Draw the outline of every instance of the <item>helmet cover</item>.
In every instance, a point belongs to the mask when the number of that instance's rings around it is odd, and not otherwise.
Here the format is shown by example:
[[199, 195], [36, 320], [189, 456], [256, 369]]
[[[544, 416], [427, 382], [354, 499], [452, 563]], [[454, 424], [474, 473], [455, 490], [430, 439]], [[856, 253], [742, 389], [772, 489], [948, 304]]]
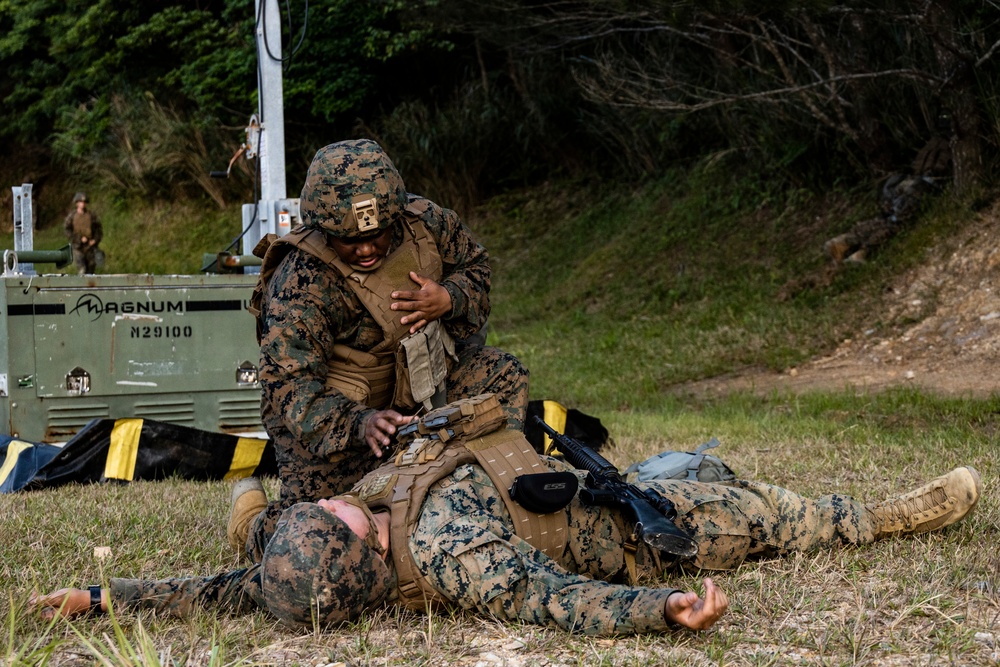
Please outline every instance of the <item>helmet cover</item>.
[[315, 503], [298, 503], [284, 511], [266, 548], [261, 562], [262, 592], [267, 608], [283, 623], [291, 627], [308, 627], [344, 622], [356, 618], [365, 610], [381, 601], [388, 593], [392, 580], [386, 563], [337, 516]]
[[334, 143], [319, 150], [310, 164], [300, 198], [300, 212], [303, 224], [308, 227], [320, 228], [335, 237], [349, 239], [371, 235], [387, 228], [395, 221], [407, 205], [407, 194], [401, 176], [380, 145], [370, 139], [358, 139]]

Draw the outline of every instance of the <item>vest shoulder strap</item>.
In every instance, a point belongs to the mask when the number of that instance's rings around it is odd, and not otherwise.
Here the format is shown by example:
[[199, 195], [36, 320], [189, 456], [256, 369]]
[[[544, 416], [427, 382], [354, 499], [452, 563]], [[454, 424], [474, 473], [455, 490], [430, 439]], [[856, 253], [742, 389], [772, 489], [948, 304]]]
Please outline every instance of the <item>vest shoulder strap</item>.
[[521, 432], [503, 429], [472, 440], [465, 443], [480, 464], [490, 477], [503, 500], [513, 521], [515, 532], [518, 536], [554, 560], [561, 558], [567, 545], [568, 521], [565, 512], [561, 510], [545, 514], [541, 514], [527, 510], [511, 498], [509, 490], [517, 476], [551, 471], [541, 460], [537, 452]]
[[390, 514], [390, 551], [397, 578], [397, 586], [401, 604], [414, 611], [424, 611], [441, 606], [446, 601], [426, 579], [417, 567], [409, 545], [409, 539], [416, 525], [423, 502], [431, 486], [454, 471], [458, 466], [475, 462], [475, 458], [466, 448], [459, 446], [445, 448], [439, 441], [441, 446], [427, 452], [427, 456], [414, 465], [399, 467], [395, 459], [365, 476], [353, 489], [372, 510], [388, 509]]

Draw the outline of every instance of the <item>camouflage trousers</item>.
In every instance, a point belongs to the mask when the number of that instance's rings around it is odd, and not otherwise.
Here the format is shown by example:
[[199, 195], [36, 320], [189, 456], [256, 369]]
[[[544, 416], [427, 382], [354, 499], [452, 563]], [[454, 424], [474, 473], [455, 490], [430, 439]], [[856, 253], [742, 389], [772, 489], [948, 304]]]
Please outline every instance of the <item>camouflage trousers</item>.
[[678, 523], [693, 535], [698, 545], [698, 553], [691, 564], [700, 569], [722, 570], [735, 568], [748, 558], [777, 556], [797, 551], [801, 552], [841, 545], [857, 545], [871, 543], [874, 539], [874, 528], [863, 505], [849, 496], [834, 494], [812, 500], [782, 488], [754, 481], [736, 480], [727, 484], [710, 484], [681, 481], [660, 481], [647, 484], [674, 502], [678, 515]]
[[[271, 503], [251, 524], [245, 551], [254, 563], [259, 561], [282, 512], [296, 502], [309, 502], [342, 494], [348, 491], [367, 473], [381, 465], [385, 460], [376, 458], [366, 444], [325, 457], [317, 456], [291, 437], [274, 434], [276, 455], [281, 485], [279, 498]], [[508, 428], [523, 430], [528, 400], [528, 371], [516, 357], [497, 348], [458, 343], [455, 350], [458, 358], [447, 379], [447, 401], [451, 402], [483, 393], [495, 393], [506, 415]]]
[[97, 246], [86, 245], [78, 246], [74, 245], [72, 249], [73, 260], [75, 267], [80, 275], [95, 273], [97, 266], [98, 254], [98, 250]]
[[879, 217], [860, 221], [847, 232], [827, 241], [824, 246], [825, 254], [839, 264], [855, 253], [861, 251], [867, 253], [880, 247], [887, 241], [899, 233], [903, 225], [893, 217]]

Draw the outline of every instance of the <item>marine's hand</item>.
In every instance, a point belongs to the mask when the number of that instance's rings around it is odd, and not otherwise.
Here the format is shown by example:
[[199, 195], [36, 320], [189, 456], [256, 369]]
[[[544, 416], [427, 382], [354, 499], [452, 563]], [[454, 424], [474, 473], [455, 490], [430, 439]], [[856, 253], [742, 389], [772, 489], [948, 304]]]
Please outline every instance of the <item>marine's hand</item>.
[[665, 604], [664, 613], [668, 620], [695, 630], [704, 630], [712, 626], [727, 610], [729, 603], [726, 594], [709, 578], [704, 578], [705, 598], [701, 599], [695, 592], [676, 592], [669, 596]]
[[377, 457], [381, 458], [383, 453], [381, 447], [388, 447], [391, 443], [391, 437], [395, 434], [397, 427], [407, 424], [415, 420], [416, 416], [404, 416], [393, 410], [381, 410], [373, 413], [365, 423], [364, 436], [366, 442]]
[[88, 589], [64, 588], [45, 595], [32, 594], [27, 604], [30, 611], [39, 610], [43, 619], [50, 620], [57, 614], [67, 618], [71, 618], [87, 611], [90, 606], [90, 593]]
[[392, 310], [412, 311], [400, 319], [401, 324], [411, 324], [410, 333], [414, 333], [432, 321], [436, 320], [450, 313], [452, 309], [451, 295], [444, 287], [435, 281], [411, 271], [409, 277], [421, 287], [418, 291], [392, 291], [391, 298], [399, 300], [390, 305]]

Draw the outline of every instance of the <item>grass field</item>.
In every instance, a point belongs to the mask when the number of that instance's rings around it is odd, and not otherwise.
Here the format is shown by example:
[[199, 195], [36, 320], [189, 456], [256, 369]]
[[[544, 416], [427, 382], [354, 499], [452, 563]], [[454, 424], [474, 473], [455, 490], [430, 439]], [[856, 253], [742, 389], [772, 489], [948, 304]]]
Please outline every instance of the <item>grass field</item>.
[[[553, 191], [495, 201], [472, 221], [494, 257], [494, 309], [489, 340], [518, 354], [532, 370], [532, 398], [554, 398], [601, 417], [615, 441], [605, 454], [620, 466], [666, 449], [689, 449], [715, 436], [724, 444], [717, 452], [742, 476], [778, 484], [809, 495], [843, 491], [870, 502], [910, 488], [957, 465], [975, 465], [984, 478], [984, 498], [970, 519], [941, 533], [754, 563], [713, 577], [731, 595], [731, 612], [710, 632], [595, 639], [442, 611], [428, 616], [387, 609], [348, 626], [300, 633], [283, 629], [262, 613], [237, 619], [206, 612], [185, 621], [133, 613], [48, 624], [24, 611], [29, 592], [86, 585], [118, 576], [151, 578], [217, 573], [238, 566], [224, 539], [229, 484], [181, 481], [85, 486], [0, 496], [0, 581], [4, 581], [0, 665], [19, 665], [470, 665], [996, 665], [1000, 615], [996, 439], [1000, 426], [1000, 399], [946, 400], [907, 390], [880, 394], [736, 395], [710, 400], [682, 397], [670, 388], [689, 380], [750, 367], [784, 368], [816, 354], [859, 326], [889, 326], [870, 317], [877, 310], [878, 286], [885, 275], [919, 259], [922, 248], [961, 217], [961, 205], [940, 210], [918, 234], [896, 240], [884, 260], [788, 300], [777, 298], [783, 284], [821, 265], [817, 249], [828, 233], [841, 230], [870, 211], [814, 197], [777, 199], [719, 179], [681, 184], [666, 181], [631, 192], [595, 192], [586, 197]], [[697, 572], [669, 572], [664, 581], [686, 588], [700, 585]], [[110, 556], [99, 560], [96, 547], [110, 547]], [[805, 225], [823, 214], [823, 225]]]
[[[307, 632], [286, 631], [263, 613], [237, 619], [206, 612], [186, 621], [129, 613], [112, 618], [46, 623], [24, 611], [29, 591], [100, 582], [111, 576], [158, 578], [180, 574], [207, 575], [238, 566], [224, 539], [229, 484], [174, 480], [118, 486], [70, 486], [47, 491], [0, 496], [0, 576], [5, 583], [5, 644], [0, 652], [4, 665], [108, 664], [117, 665], [349, 664], [354, 665], [940, 665], [994, 665], [998, 608], [997, 504], [993, 439], [997, 424], [997, 402], [935, 401], [916, 395], [878, 397], [736, 398], [674, 414], [634, 412], [605, 420], [616, 440], [607, 455], [619, 464], [669, 448], [687, 448], [714, 435], [724, 443], [718, 453], [741, 475], [776, 483], [813, 495], [839, 490], [873, 501], [962, 464], [975, 465], [984, 478], [984, 498], [970, 519], [941, 533], [748, 564], [713, 577], [731, 595], [731, 612], [709, 633], [678, 631], [656, 636], [588, 639], [553, 630], [502, 623], [460, 613], [425, 616], [392, 610], [381, 611], [345, 627]], [[682, 587], [698, 587], [697, 572], [672, 572], [664, 580]], [[95, 556], [96, 547], [110, 547], [111, 555], [102, 560]], [[918, 404], [920, 409], [902, 410], [900, 404]]]

